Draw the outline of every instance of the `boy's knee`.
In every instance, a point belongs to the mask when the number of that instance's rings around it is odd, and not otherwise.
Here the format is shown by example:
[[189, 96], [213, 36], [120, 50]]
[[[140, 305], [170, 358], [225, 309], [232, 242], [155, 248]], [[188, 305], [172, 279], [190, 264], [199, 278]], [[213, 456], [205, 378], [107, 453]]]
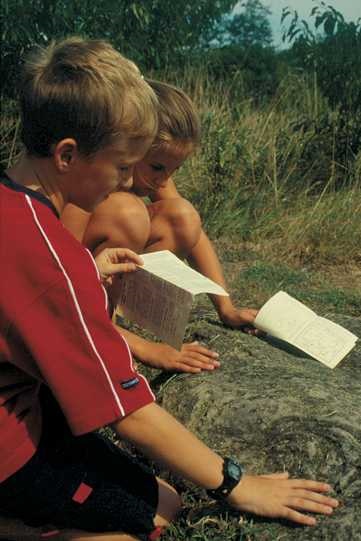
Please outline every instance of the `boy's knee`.
[[157, 512], [154, 523], [158, 527], [167, 527], [170, 523], [176, 519], [181, 509], [182, 505], [181, 497], [175, 489], [170, 485], [164, 481], [158, 478], [159, 498]]
[[150, 220], [149, 215], [143, 201], [133, 194], [123, 193], [116, 193], [117, 203], [119, 208], [117, 220], [118, 226], [121, 227], [124, 234], [124, 247], [128, 247], [136, 251], [142, 251], [148, 240], [150, 235]]
[[201, 231], [201, 220], [199, 214], [192, 204], [185, 199], [174, 199], [168, 210], [168, 215], [175, 235], [184, 249], [190, 250], [198, 242]]

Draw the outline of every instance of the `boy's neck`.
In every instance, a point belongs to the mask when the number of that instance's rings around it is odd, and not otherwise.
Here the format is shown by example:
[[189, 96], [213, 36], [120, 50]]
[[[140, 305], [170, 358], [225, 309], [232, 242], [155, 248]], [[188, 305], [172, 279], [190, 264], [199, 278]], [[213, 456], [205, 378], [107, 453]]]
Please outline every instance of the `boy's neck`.
[[12, 180], [25, 187], [42, 194], [50, 200], [60, 215], [65, 205], [65, 202], [58, 185], [56, 177], [56, 173], [53, 169], [52, 164], [45, 158], [38, 158], [24, 154], [14, 166], [7, 169], [6, 173]]

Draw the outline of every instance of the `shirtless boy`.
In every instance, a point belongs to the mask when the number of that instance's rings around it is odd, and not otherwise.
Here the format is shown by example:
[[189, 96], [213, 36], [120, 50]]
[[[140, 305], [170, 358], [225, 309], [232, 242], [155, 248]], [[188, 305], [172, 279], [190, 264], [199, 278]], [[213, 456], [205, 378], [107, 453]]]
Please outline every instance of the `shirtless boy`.
[[[181, 89], [162, 82], [148, 80], [159, 100], [159, 129], [151, 148], [146, 155], [134, 168], [133, 181], [127, 188], [113, 194], [95, 209], [91, 215], [74, 206], [67, 205], [61, 219], [68, 229], [94, 253], [105, 247], [128, 247], [138, 253], [167, 249], [188, 260], [194, 268], [226, 289], [221, 265], [211, 242], [202, 227], [200, 216], [192, 204], [180, 195], [173, 180], [172, 175], [194, 151], [199, 144], [200, 136], [200, 124], [198, 115], [191, 100]], [[197, 343], [184, 344], [180, 352], [167, 345], [147, 341], [123, 328], [118, 330], [126, 337], [134, 355], [145, 364], [162, 369], [195, 372], [217, 368], [219, 364], [217, 353]], [[248, 332], [255, 332], [252, 326], [257, 310], [245, 308], [239, 310], [228, 297], [209, 295], [222, 321], [233, 328], [247, 327]], [[145, 197], [149, 199], [148, 203], [144, 201]]]

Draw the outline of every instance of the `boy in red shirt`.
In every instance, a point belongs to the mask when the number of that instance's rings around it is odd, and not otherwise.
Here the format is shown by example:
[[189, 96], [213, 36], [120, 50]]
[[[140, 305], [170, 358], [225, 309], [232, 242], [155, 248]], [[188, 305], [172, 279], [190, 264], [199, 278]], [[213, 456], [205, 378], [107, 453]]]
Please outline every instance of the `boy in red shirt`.
[[[157, 101], [153, 92], [134, 66], [105, 42], [70, 38], [40, 51], [26, 64], [21, 92], [22, 134], [25, 152], [17, 164], [0, 176], [0, 243], [2, 267], [0, 309], [0, 513], [5, 539], [24, 539], [24, 534], [13, 529], [19, 522], [33, 528], [33, 539], [59, 535], [63, 538], [87, 540], [102, 532], [102, 539], [117, 539], [121, 541], [156, 539], [163, 527], [176, 516], [180, 503], [176, 490], [143, 469], [128, 456], [93, 432], [102, 426], [111, 425], [120, 437], [129, 440], [149, 456], [165, 463], [169, 468], [208, 490], [211, 496], [224, 499], [237, 508], [272, 517], [280, 516], [302, 524], [315, 524], [314, 518], [303, 514], [303, 510], [329, 514], [337, 505], [337, 501], [322, 494], [330, 490], [329, 485], [313, 481], [288, 479], [287, 473], [262, 476], [243, 475], [243, 468], [235, 461], [218, 456], [157, 405], [146, 380], [135, 371], [128, 346], [113, 327], [107, 311], [107, 297], [101, 285], [98, 269], [90, 253], [75, 240], [58, 219], [65, 205], [70, 202], [89, 212], [111, 193], [130, 183], [134, 166], [148, 150], [157, 130]], [[102, 275], [122, 268], [141, 262], [131, 251], [112, 251], [117, 267], [100, 253], [98, 262]]]

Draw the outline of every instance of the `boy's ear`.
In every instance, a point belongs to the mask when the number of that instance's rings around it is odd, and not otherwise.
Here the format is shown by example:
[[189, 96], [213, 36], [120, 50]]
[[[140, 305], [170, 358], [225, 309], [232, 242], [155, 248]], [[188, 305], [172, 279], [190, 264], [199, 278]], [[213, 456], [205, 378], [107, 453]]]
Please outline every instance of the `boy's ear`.
[[53, 159], [54, 157], [56, 167], [60, 173], [66, 173], [70, 168], [76, 159], [78, 154], [77, 144], [75, 140], [71, 138], [67, 138], [62, 140], [57, 143], [53, 150]]

